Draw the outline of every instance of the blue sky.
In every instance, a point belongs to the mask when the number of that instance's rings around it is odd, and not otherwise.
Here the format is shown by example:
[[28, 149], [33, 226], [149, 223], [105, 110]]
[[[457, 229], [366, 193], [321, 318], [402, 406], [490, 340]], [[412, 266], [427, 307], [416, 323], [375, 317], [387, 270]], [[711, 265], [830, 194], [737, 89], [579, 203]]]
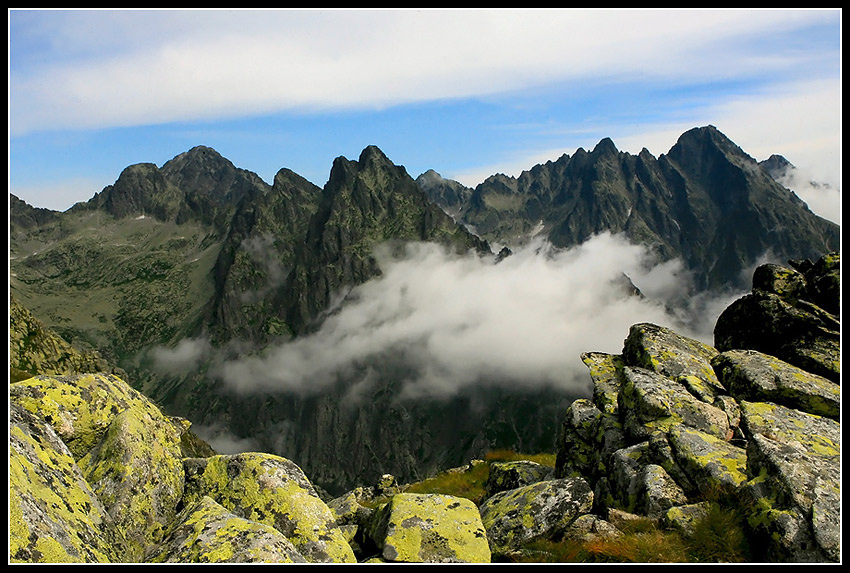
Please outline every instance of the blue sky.
[[[841, 10], [211, 10], [9, 10], [9, 183], [11, 192], [33, 205], [62, 211], [113, 183], [126, 165], [143, 162], [161, 164], [196, 145], [212, 146], [239, 167], [253, 171], [270, 183], [278, 169], [288, 167], [322, 187], [336, 156], [356, 159], [363, 147], [374, 144], [415, 177], [429, 168], [472, 187], [497, 171], [511, 175], [579, 148], [592, 149], [602, 137], [611, 137], [619, 149], [637, 154], [644, 146], [656, 156], [666, 153], [683, 131], [712, 123], [757, 160], [781, 153], [809, 177], [840, 186], [841, 106]], [[815, 197], [801, 187], [798, 191], [816, 212], [837, 220], [839, 193]]]

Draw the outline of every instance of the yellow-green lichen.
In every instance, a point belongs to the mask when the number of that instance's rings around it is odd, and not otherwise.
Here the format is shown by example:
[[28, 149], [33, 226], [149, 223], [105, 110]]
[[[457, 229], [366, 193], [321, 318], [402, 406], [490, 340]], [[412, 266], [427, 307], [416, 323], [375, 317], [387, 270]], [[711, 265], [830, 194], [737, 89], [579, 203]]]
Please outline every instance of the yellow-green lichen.
[[447, 562], [490, 563], [489, 547], [478, 510], [470, 500], [438, 494], [397, 494], [385, 508], [387, 524], [386, 535], [382, 542], [384, 558], [399, 562]]

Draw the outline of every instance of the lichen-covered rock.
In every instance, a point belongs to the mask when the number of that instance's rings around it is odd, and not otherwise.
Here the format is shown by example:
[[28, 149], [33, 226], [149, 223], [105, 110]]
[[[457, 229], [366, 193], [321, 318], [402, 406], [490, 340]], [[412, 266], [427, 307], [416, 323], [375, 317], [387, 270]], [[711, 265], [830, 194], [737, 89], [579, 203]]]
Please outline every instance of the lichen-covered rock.
[[64, 376], [51, 376], [41, 375], [10, 385], [10, 400], [37, 414], [51, 425], [70, 450], [77, 461], [99, 443], [115, 416], [127, 409], [134, 408], [156, 415], [161, 415], [158, 409], [151, 401], [114, 375], [98, 373]]
[[582, 362], [588, 367], [591, 378], [594, 383], [593, 392], [593, 403], [604, 413], [614, 415], [618, 414], [618, 397], [622, 382], [621, 374], [624, 363], [621, 356], [606, 353], [594, 352], [586, 352], [581, 355]]
[[832, 253], [805, 267], [805, 288], [789, 287], [785, 276], [794, 272], [776, 265], [770, 265], [757, 269], [752, 293], [737, 300], [727, 307], [717, 320], [714, 332], [714, 345], [719, 350], [751, 349], [773, 356], [828, 379], [835, 383], [840, 383], [840, 294], [840, 253]]
[[733, 445], [712, 434], [700, 431], [691, 427], [680, 425], [671, 429], [668, 435], [674, 456], [678, 464], [689, 476], [700, 492], [717, 491], [725, 491], [731, 495], [747, 481], [747, 451]]
[[660, 465], [648, 464], [642, 467], [638, 475], [639, 485], [639, 507], [642, 514], [652, 518], [661, 517], [666, 511], [672, 507], [688, 503], [688, 499], [683, 489]]
[[715, 348], [691, 338], [680, 335], [671, 329], [648, 323], [632, 325], [623, 349], [623, 359], [627, 365], [648, 369], [678, 382], [688, 389], [693, 395], [710, 404], [714, 402], [715, 395], [725, 392], [711, 365], [711, 360], [718, 352]]
[[331, 500], [327, 504], [338, 526], [349, 525], [351, 524], [361, 526], [367, 524], [374, 510], [363, 505], [360, 502], [361, 497], [353, 490]]
[[581, 478], [567, 478], [544, 481], [520, 488], [499, 493], [485, 501], [480, 508], [482, 522], [486, 529], [491, 551], [495, 554], [509, 553], [516, 550], [529, 541], [551, 535], [563, 534], [575, 518], [592, 510], [594, 497], [593, 492], [587, 482]]
[[616, 451], [611, 455], [609, 463], [610, 471], [603, 484], [606, 488], [604, 492], [599, 492], [605, 499], [598, 500], [597, 505], [601, 507], [607, 507], [613, 505], [632, 511], [636, 510], [641, 484], [639, 477], [641, 469], [648, 462], [649, 442], [645, 441]]
[[491, 555], [484, 528], [478, 509], [470, 500], [447, 495], [402, 493], [393, 496], [386, 504], [376, 511], [370, 531], [370, 535], [379, 549], [381, 557], [388, 562], [427, 563], [489, 563]]
[[165, 533], [165, 529], [175, 516], [177, 506], [183, 494], [184, 477], [180, 443], [180, 434], [174, 424], [154, 408], [141, 408], [133, 406], [114, 417], [100, 443], [91, 450], [78, 463], [86, 479], [131, 546], [132, 554], [140, 559], [147, 547], [158, 544]]
[[795, 444], [781, 443], [758, 433], [752, 437], [748, 450], [751, 461], [751, 471], [757, 472], [756, 477], [748, 483], [744, 491], [752, 500], [748, 516], [750, 526], [761, 535], [769, 556], [776, 560], [800, 562], [840, 561], [840, 532], [841, 510], [840, 485], [840, 456], [811, 455]]
[[585, 514], [577, 517], [567, 529], [564, 534], [564, 538], [569, 539], [583, 543], [588, 543], [600, 540], [612, 540], [622, 536], [623, 534], [618, 528], [606, 520], [594, 514]]
[[553, 478], [554, 469], [529, 460], [518, 460], [506, 462], [495, 462], [490, 464], [489, 474], [485, 488], [488, 496], [504, 491], [521, 487]]
[[[746, 492], [754, 502], [749, 519], [771, 544], [772, 552], [784, 559], [796, 561], [836, 561], [840, 553], [840, 532], [839, 527], [841, 512], [840, 493], [841, 473], [840, 450], [840, 424], [835, 421], [771, 403], [742, 402], [742, 420], [750, 437], [748, 444], [749, 473], [755, 477], [747, 484]], [[788, 540], [794, 540], [795, 545], [787, 545]], [[777, 538], [784, 543], [775, 543]]]
[[722, 410], [695, 397], [681, 384], [670, 378], [642, 368], [627, 367], [623, 369], [625, 380], [620, 397], [620, 407], [624, 414], [624, 426], [627, 434], [634, 440], [645, 440], [653, 431], [667, 431], [676, 426], [684, 425], [723, 439], [727, 438], [730, 430], [728, 417]]
[[756, 268], [753, 274], [752, 286], [753, 290], [759, 290], [776, 294], [789, 301], [795, 301], [801, 298], [807, 298], [807, 281], [805, 275], [795, 269], [772, 263], [767, 263]]
[[125, 554], [124, 540], [111, 518], [85, 480], [67, 447], [48, 424], [15, 402], [11, 402], [9, 426], [9, 561], [35, 563], [101, 563], [123, 561]]
[[153, 563], [307, 563], [287, 538], [272, 526], [238, 517], [208, 497], [204, 497], [184, 509], [176, 518], [176, 524], [167, 536], [146, 561]]
[[797, 447], [806, 453], [831, 459], [839, 455], [841, 442], [840, 423], [827, 418], [810, 414], [791, 408], [768, 402], [756, 402], [740, 401], [742, 423], [749, 438], [759, 434], [777, 442]]
[[708, 514], [710, 506], [710, 502], [704, 501], [696, 503], [679, 505], [671, 507], [666, 511], [662, 517], [661, 522], [664, 526], [681, 532], [686, 536], [692, 535], [696, 524], [705, 518]]
[[338, 527], [328, 506], [318, 496], [303, 472], [296, 464], [282, 457], [259, 453], [244, 453], [235, 455], [219, 455], [207, 458], [190, 458], [184, 460], [186, 479], [184, 502], [191, 503], [205, 496], [210, 497], [239, 517], [271, 525], [287, 537], [308, 562], [355, 562], [354, 554]]
[[[608, 411], [602, 411], [591, 401], [579, 398], [568, 407], [558, 438], [556, 460], [556, 477], [596, 476], [605, 474], [608, 470], [608, 460], [613, 452], [624, 447], [626, 442], [624, 431], [617, 415]], [[603, 406], [610, 404], [605, 402]]]
[[771, 356], [752, 350], [732, 350], [720, 354], [714, 359], [713, 364], [723, 384], [737, 400], [755, 402], [772, 402], [810, 413], [837, 419], [840, 413], [841, 397], [840, 386], [820, 376], [808, 372]]

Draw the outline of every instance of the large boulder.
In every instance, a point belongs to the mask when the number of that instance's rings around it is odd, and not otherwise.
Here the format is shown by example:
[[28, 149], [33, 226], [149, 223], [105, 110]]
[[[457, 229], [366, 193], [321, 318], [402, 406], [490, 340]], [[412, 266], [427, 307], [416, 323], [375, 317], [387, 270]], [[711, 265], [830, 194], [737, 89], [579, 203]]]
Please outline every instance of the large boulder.
[[287, 537], [271, 526], [236, 516], [207, 496], [188, 506], [177, 516], [176, 525], [147, 560], [152, 563], [307, 563]]
[[99, 444], [78, 462], [88, 483], [132, 546], [132, 554], [143, 558], [146, 548], [159, 544], [176, 514], [176, 509], [182, 497], [184, 480], [179, 430], [157, 410], [128, 409], [115, 416]]
[[381, 558], [387, 562], [428, 563], [490, 563], [491, 553], [478, 508], [469, 500], [448, 495], [400, 493], [395, 495], [374, 514], [370, 535], [379, 550]]
[[116, 376], [109, 374], [94, 373], [88, 374], [61, 376], [40, 375], [10, 385], [10, 399], [42, 418], [51, 425], [73, 454], [75, 460], [79, 460], [99, 444], [116, 415], [128, 409], [135, 409], [153, 416], [162, 416], [158, 408], [148, 399]]
[[14, 401], [10, 403], [9, 436], [9, 561], [32, 563], [89, 563], [122, 561], [125, 556], [125, 542], [122, 534], [85, 479], [70, 451], [50, 425]]
[[336, 523], [336, 519], [327, 505], [319, 496], [301, 469], [291, 461], [275, 455], [260, 453], [244, 453], [233, 455], [219, 455], [206, 458], [188, 458], [184, 460], [186, 478], [184, 503], [189, 504], [208, 496], [237, 516], [272, 526], [287, 537], [308, 562], [340, 563], [356, 561], [353, 552]]
[[840, 414], [841, 394], [840, 386], [821, 376], [811, 373], [768, 355], [752, 350], [730, 350], [715, 357], [713, 364], [722, 382], [732, 396], [739, 401], [772, 402], [802, 411], [838, 420]]
[[626, 434], [636, 440], [647, 439], [650, 434], [656, 431], [667, 431], [680, 425], [684, 425], [726, 440], [730, 431], [729, 419], [723, 410], [695, 396], [679, 381], [646, 369], [627, 366], [622, 369], [625, 380], [620, 396]]
[[481, 518], [485, 527], [491, 550], [494, 554], [509, 554], [520, 549], [522, 545], [533, 540], [558, 535], [563, 535], [576, 517], [590, 512], [593, 506], [593, 491], [583, 478], [568, 478], [543, 481], [516, 489], [501, 492], [487, 499], [480, 507]]
[[696, 397], [708, 403], [713, 403], [715, 395], [725, 393], [711, 365], [711, 361], [718, 352], [715, 348], [688, 337], [683, 336], [668, 328], [648, 323], [633, 325], [624, 343], [623, 360], [630, 365], [647, 369], [678, 382]]
[[552, 478], [555, 469], [529, 460], [518, 460], [505, 462], [494, 462], [490, 464], [487, 482], [485, 486], [486, 493], [489, 497], [500, 492], [525, 486]]

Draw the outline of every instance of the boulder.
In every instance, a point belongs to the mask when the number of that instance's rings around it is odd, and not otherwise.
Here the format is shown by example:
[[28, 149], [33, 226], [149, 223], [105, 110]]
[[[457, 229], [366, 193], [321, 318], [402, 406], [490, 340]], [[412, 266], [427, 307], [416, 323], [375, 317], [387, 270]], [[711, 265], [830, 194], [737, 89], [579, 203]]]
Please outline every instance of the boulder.
[[840, 555], [841, 485], [840, 424], [836, 421], [775, 404], [742, 402], [742, 419], [751, 437], [748, 446], [749, 471], [754, 477], [747, 485], [746, 492], [754, 508], [749, 517], [754, 529], [765, 538], [780, 541], [771, 545], [772, 554], [778, 559], [796, 561], [836, 561]]
[[369, 534], [379, 550], [381, 558], [387, 562], [426, 563], [490, 563], [491, 554], [481, 517], [477, 507], [469, 500], [449, 495], [400, 493], [395, 495], [383, 506], [375, 512]]
[[575, 518], [592, 510], [594, 493], [583, 478], [568, 478], [544, 481], [496, 494], [485, 501], [480, 508], [481, 518], [485, 528], [491, 551], [495, 554], [506, 554], [520, 549], [522, 545], [536, 539], [563, 534]]
[[620, 396], [620, 408], [624, 415], [624, 426], [626, 433], [631, 439], [638, 440], [646, 439], [654, 431], [667, 431], [679, 425], [684, 425], [715, 436], [721, 439], [726, 439], [730, 432], [729, 419], [721, 409], [701, 400], [690, 393], [686, 387], [678, 381], [649, 370], [626, 365], [623, 369], [625, 381]]
[[185, 508], [177, 517], [175, 526], [147, 560], [152, 563], [307, 563], [287, 538], [272, 526], [239, 517], [228, 511], [209, 497], [205, 496]]
[[841, 398], [840, 386], [823, 377], [808, 372], [771, 356], [752, 350], [730, 350], [715, 357], [713, 365], [720, 379], [731, 395], [739, 401], [764, 402], [771, 402], [784, 405], [801, 411], [823, 416], [838, 420], [840, 414]]
[[291, 461], [275, 455], [260, 453], [243, 453], [234, 455], [219, 455], [208, 458], [188, 458], [183, 461], [186, 476], [184, 504], [189, 504], [208, 496], [237, 516], [272, 526], [288, 538], [307, 561], [315, 563], [342, 563], [355, 561], [353, 551], [337, 526], [334, 516], [326, 503], [321, 500], [301, 469]]
[[488, 496], [504, 491], [514, 489], [553, 478], [554, 469], [529, 460], [518, 460], [506, 462], [494, 462], [490, 464], [488, 477], [485, 489]]
[[154, 416], [162, 416], [158, 408], [147, 398], [132, 388], [121, 379], [111, 374], [96, 373], [79, 375], [57, 376], [41, 375], [10, 385], [10, 400], [35, 413], [51, 425], [73, 454], [75, 460], [79, 460], [100, 442], [115, 416], [121, 412], [134, 408], [141, 412], [147, 412]]
[[180, 435], [176, 427], [157, 410], [130, 408], [114, 417], [100, 443], [77, 462], [87, 481], [132, 547], [132, 555], [144, 556], [145, 548], [159, 543], [176, 514], [176, 509], [183, 495], [184, 478], [180, 445]]
[[668, 328], [648, 323], [633, 325], [624, 343], [623, 360], [629, 365], [650, 370], [680, 383], [699, 399], [712, 404], [716, 395], [725, 393], [711, 365], [711, 361], [718, 352], [716, 349], [694, 339], [683, 336]]
[[122, 534], [85, 479], [70, 451], [50, 425], [13, 400], [10, 404], [9, 435], [9, 561], [13, 563], [82, 563], [119, 562], [125, 558], [125, 542]]

